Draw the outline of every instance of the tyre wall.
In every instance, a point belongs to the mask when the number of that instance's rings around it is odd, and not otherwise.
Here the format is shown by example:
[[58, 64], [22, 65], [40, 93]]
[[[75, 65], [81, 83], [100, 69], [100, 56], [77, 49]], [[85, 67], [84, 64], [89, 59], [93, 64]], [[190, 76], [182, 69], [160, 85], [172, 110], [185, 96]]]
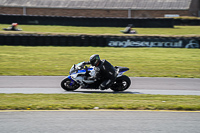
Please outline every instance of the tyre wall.
[[181, 19], [163, 18], [101, 18], [81, 17], [72, 17], [52, 16], [43, 16], [23, 15], [5, 15], [1, 14], [0, 17], [0, 24], [10, 24], [14, 22], [21, 24], [34, 25], [55, 25], [74, 26], [84, 26], [111, 27], [124, 27], [128, 25], [129, 24], [133, 24], [134, 27], [140, 27], [159, 28], [173, 28], [175, 24], [176, 25], [191, 25], [196, 26], [200, 25], [200, 19]]
[[174, 25], [179, 25], [184, 26], [188, 25], [193, 26], [200, 26], [200, 19], [174, 19]]
[[171, 37], [151, 36], [122, 36], [100, 35], [95, 35], [97, 36], [91, 35], [52, 35], [20, 34], [0, 34], [0, 45], [22, 46], [83, 46], [104, 47], [155, 47], [176, 48], [200, 48], [200, 37]]
[[160, 28], [173, 28], [174, 24], [174, 20], [170, 18], [148, 18], [144, 19], [140, 18], [136, 19], [130, 18], [102, 18], [82, 17], [71, 17], [51, 16], [41, 16], [21, 15], [0, 15], [0, 23], [3, 24], [10, 24], [14, 22], [21, 24], [38, 25], [54, 25], [73, 26], [79, 26], [98, 27], [125, 27], [129, 24], [131, 24], [135, 27], [141, 27]]

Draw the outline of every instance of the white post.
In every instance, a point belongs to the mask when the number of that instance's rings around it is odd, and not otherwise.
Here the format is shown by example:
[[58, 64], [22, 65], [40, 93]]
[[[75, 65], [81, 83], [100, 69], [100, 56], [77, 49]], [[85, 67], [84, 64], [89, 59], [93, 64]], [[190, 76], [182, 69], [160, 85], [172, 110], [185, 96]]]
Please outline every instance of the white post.
[[128, 18], [131, 18], [131, 8], [129, 8], [128, 11]]
[[26, 15], [26, 7], [23, 7], [23, 15]]

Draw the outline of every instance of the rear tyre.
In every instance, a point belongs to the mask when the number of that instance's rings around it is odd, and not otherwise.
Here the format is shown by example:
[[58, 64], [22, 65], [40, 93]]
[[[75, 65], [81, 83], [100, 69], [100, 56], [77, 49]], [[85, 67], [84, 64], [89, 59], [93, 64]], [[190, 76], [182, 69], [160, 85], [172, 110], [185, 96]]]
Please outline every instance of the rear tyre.
[[131, 83], [131, 81], [129, 77], [125, 75], [120, 76], [122, 77], [118, 77], [110, 88], [112, 90], [116, 92], [120, 91], [124, 91], [124, 90], [128, 89]]
[[79, 88], [81, 86], [74, 81], [70, 79], [66, 78], [63, 80], [62, 79], [61, 86], [62, 88], [67, 91], [73, 91]]

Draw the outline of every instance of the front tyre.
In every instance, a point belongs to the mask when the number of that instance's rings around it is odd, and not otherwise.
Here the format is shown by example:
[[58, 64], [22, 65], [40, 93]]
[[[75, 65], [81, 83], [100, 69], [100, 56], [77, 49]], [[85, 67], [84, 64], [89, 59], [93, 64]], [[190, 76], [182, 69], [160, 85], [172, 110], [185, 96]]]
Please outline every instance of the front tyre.
[[62, 88], [67, 91], [73, 91], [79, 88], [81, 86], [74, 81], [70, 79], [66, 78], [63, 80], [62, 79], [61, 86]]
[[129, 87], [131, 83], [131, 81], [129, 77], [125, 75], [121, 75], [123, 76], [116, 78], [115, 82], [113, 84], [110, 88], [112, 90], [118, 92], [119, 91], [123, 91], [129, 88]]

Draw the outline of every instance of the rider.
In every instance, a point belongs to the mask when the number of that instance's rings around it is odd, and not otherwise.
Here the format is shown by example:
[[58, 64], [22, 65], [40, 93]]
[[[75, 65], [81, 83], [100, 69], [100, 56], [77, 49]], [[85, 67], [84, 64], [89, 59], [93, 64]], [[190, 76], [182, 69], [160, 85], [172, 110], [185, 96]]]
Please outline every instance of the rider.
[[116, 76], [117, 76], [115, 67], [112, 66], [109, 62], [104, 59], [105, 60], [100, 60], [100, 58], [98, 54], [95, 54], [90, 57], [90, 61], [89, 62], [85, 62], [85, 64], [92, 64], [90, 65], [94, 66], [95, 74], [95, 76], [91, 78], [94, 78], [96, 80], [103, 79], [103, 82], [100, 84], [99, 89], [104, 90], [108, 88], [114, 83]]
[[17, 30], [18, 23], [12, 23], [12, 24], [11, 28], [10, 26], [11, 30]]

